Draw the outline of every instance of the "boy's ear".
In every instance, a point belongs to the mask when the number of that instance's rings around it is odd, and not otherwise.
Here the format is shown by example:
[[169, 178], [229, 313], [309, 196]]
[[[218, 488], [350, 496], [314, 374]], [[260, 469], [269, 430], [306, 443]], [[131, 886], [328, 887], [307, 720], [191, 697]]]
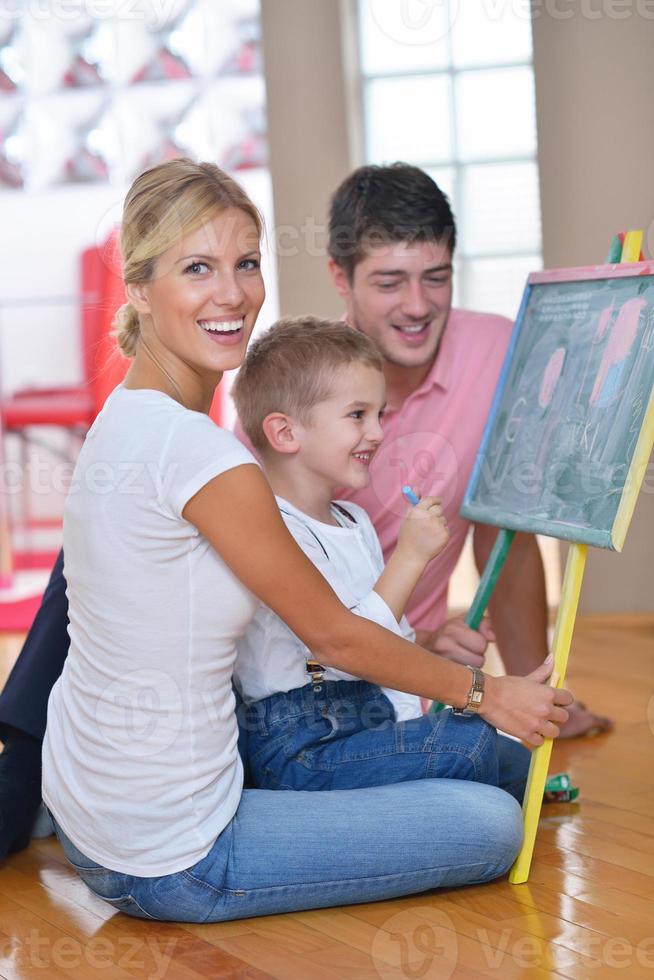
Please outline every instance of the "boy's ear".
[[327, 263], [330, 276], [337, 291], [342, 297], [347, 298], [351, 292], [351, 288], [349, 280], [345, 271], [333, 258], [329, 258]]
[[263, 419], [262, 429], [270, 446], [275, 452], [289, 454], [296, 453], [300, 447], [292, 418], [282, 413], [271, 413]]
[[125, 290], [128, 300], [137, 312], [142, 314], [150, 312], [150, 306], [145, 283], [130, 283], [125, 285]]

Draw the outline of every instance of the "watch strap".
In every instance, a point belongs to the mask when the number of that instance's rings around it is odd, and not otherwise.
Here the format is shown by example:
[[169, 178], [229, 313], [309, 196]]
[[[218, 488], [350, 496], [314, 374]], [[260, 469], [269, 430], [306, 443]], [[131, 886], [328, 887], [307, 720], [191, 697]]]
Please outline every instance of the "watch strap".
[[472, 681], [471, 686], [468, 692], [466, 705], [461, 709], [453, 708], [453, 713], [461, 715], [477, 714], [481, 708], [483, 701], [485, 685], [485, 676], [480, 669], [469, 665], [464, 665], [472, 672]]

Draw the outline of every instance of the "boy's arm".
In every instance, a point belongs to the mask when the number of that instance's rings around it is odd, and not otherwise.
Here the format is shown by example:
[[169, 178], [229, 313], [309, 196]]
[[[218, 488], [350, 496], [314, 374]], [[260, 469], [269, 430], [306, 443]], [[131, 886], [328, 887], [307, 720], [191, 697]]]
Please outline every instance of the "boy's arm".
[[385, 602], [392, 612], [398, 623], [402, 617], [407, 604], [416, 585], [426, 566], [427, 562], [411, 555], [406, 555], [397, 548], [390, 557], [382, 573], [374, 586], [374, 590]]
[[408, 511], [400, 528], [397, 545], [387, 564], [374, 587], [375, 591], [381, 596], [392, 611], [397, 621], [401, 619], [411, 595], [428, 562], [442, 551], [446, 546], [449, 536], [439, 499], [434, 497], [425, 497]]

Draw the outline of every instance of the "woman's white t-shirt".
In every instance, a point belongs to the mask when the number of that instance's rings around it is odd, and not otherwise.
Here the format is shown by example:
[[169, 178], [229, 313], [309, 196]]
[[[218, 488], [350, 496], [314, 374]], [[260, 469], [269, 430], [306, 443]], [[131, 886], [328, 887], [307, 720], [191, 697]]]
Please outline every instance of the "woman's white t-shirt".
[[67, 835], [91, 859], [112, 870], [143, 876], [160, 876], [186, 869], [205, 856], [238, 807], [243, 784], [231, 679], [237, 641], [257, 608], [257, 599], [238, 580], [196, 528], [182, 517], [183, 506], [212, 478], [241, 464], [259, 464], [237, 439], [202, 414], [186, 409], [160, 391], [116, 388], [88, 433], [77, 463], [64, 513], [64, 567], [69, 605], [70, 654], [50, 697], [43, 755], [43, 798]]

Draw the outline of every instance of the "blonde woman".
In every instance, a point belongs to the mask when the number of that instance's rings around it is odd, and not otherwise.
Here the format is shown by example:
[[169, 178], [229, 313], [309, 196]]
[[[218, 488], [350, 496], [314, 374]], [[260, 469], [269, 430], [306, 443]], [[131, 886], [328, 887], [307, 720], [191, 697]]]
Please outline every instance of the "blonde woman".
[[[244, 790], [231, 681], [236, 642], [261, 599], [286, 621], [321, 661], [375, 682], [465, 707], [472, 686], [469, 669], [431, 654], [345, 609], [287, 532], [270, 489], [253, 457], [231, 434], [215, 426], [207, 414], [222, 373], [240, 365], [265, 294], [260, 268], [260, 218], [242, 189], [216, 166], [176, 159], [139, 176], [126, 197], [121, 238], [128, 303], [119, 316], [118, 341], [133, 362], [123, 384], [113, 392], [88, 435], [79, 458], [65, 513], [64, 546], [71, 650], [50, 698], [43, 756], [43, 794], [67, 857], [91, 889], [114, 907], [137, 917], [204, 922], [385, 898], [436, 887], [483, 881], [504, 874], [517, 852], [521, 834], [520, 810], [515, 800], [495, 787], [438, 780], [329, 794]], [[557, 732], [571, 695], [545, 687], [548, 664], [529, 678], [487, 678], [481, 713], [491, 723], [534, 744]]]

